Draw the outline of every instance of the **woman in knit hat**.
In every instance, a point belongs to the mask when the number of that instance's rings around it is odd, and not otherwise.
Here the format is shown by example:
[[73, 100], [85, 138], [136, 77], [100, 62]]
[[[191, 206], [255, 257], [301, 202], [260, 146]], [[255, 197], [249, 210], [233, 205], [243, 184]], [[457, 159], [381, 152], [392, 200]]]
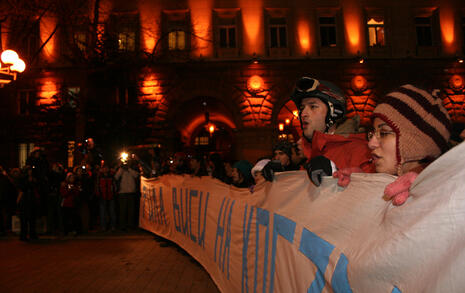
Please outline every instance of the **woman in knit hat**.
[[251, 173], [252, 167], [251, 163], [245, 160], [241, 160], [233, 164], [232, 180], [233, 182], [232, 184], [237, 187], [243, 188], [252, 186], [254, 183], [253, 178]]
[[[372, 115], [373, 123], [373, 130], [368, 132], [369, 145], [372, 155], [372, 159], [378, 173], [385, 173], [400, 176], [397, 180], [388, 185], [385, 190], [385, 197], [392, 200], [393, 204], [400, 205], [404, 203], [409, 195], [408, 190], [418, 174], [432, 161], [448, 150], [448, 143], [450, 135], [451, 125], [449, 116], [440, 99], [426, 91], [411, 85], [407, 84], [388, 94], [378, 103]], [[349, 179], [342, 169], [334, 176], [339, 178], [338, 185], [347, 186], [350, 181], [350, 171]]]

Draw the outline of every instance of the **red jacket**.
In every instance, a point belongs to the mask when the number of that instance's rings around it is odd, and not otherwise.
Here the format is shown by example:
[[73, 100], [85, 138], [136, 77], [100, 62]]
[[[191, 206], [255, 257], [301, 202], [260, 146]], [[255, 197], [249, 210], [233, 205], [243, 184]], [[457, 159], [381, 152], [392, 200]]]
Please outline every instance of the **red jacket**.
[[375, 173], [375, 167], [371, 161], [371, 151], [368, 147], [368, 142], [364, 133], [350, 134], [349, 135], [327, 134], [315, 131], [311, 143], [304, 142], [303, 146], [305, 155], [311, 159], [312, 158], [321, 155], [333, 161], [338, 169], [342, 169], [352, 167], [358, 167], [367, 173]]
[[79, 196], [80, 190], [78, 186], [73, 184], [74, 185], [68, 184], [62, 184], [60, 188], [60, 193], [63, 198], [61, 205], [63, 207], [67, 207], [71, 208], [75, 207], [76, 202]]
[[115, 191], [115, 187], [113, 177], [103, 177], [103, 176], [99, 178], [98, 187], [98, 191], [97, 195], [102, 197], [102, 198], [106, 200], [110, 200], [113, 199]]

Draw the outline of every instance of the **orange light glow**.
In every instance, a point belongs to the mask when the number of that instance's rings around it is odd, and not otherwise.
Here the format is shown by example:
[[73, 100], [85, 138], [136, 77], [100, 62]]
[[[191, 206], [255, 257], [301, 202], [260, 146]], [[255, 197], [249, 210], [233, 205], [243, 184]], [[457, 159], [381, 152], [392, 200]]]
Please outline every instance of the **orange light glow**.
[[38, 103], [41, 105], [47, 105], [52, 103], [53, 101], [52, 97], [58, 93], [58, 89], [57, 82], [55, 79], [46, 79], [40, 87], [38, 95], [40, 98]]
[[452, 7], [445, 5], [449, 5], [444, 2], [445, 7], [441, 5], [440, 14], [440, 24], [442, 36], [443, 44], [444, 51], [449, 54], [453, 54], [456, 53], [457, 47], [454, 36], [455, 32], [454, 15], [454, 11]]
[[158, 1], [137, 1], [139, 6], [141, 29], [141, 48], [148, 53], [152, 53], [156, 44], [157, 40], [160, 38], [159, 34], [158, 23], [153, 19], [160, 19], [161, 15], [161, 9], [160, 5]]
[[288, 125], [290, 124], [290, 119], [285, 119], [285, 124]]
[[215, 131], [215, 127], [212, 123], [212, 125], [210, 125], [208, 129], [210, 134], [211, 134]]
[[158, 104], [164, 96], [161, 93], [161, 87], [160, 87], [158, 79], [156, 75], [152, 73], [144, 77], [141, 88], [140, 88], [143, 96], [142, 98], [146, 101], [153, 103], [154, 102]]
[[305, 53], [310, 51], [310, 30], [308, 20], [300, 20], [298, 23], [297, 27], [297, 31], [299, 39], [299, 41], [302, 53], [305, 54]]
[[263, 89], [264, 85], [264, 81], [263, 80], [260, 76], [256, 75], [253, 75], [248, 79], [247, 86], [249, 90], [249, 91], [256, 92], [257, 92]]
[[279, 123], [278, 126], [279, 131], [284, 131], [284, 124], [283, 123]]
[[263, 0], [257, 0], [253, 1], [247, 0], [239, 0], [239, 5], [241, 8], [241, 12], [243, 20], [244, 28], [244, 50], [245, 54], [252, 55], [254, 52], [258, 55], [263, 55], [265, 46], [264, 45], [263, 8]]
[[294, 110], [292, 113], [297, 119], [298, 117], [298, 110]]
[[[55, 52], [55, 43], [57, 39], [57, 33], [55, 32], [55, 28], [57, 24], [57, 20], [55, 17], [43, 16], [40, 22], [40, 40], [42, 44], [47, 42], [43, 49], [43, 56], [46, 60], [50, 62], [54, 60], [57, 52]], [[50, 39], [50, 37], [53, 33], [53, 35]]]
[[[190, 141], [192, 135], [195, 130], [199, 127], [204, 127], [205, 121], [205, 117], [203, 113], [201, 113], [189, 122], [189, 124], [181, 130], [181, 133], [182, 137], [186, 139], [186, 141]], [[230, 118], [218, 113], [210, 113], [210, 120], [213, 121], [218, 124], [218, 123], [223, 124], [232, 129], [236, 129], [236, 125], [234, 123]]]
[[356, 54], [362, 51], [364, 46], [361, 46], [361, 18], [363, 20], [362, 11], [357, 1], [351, 0], [345, 0], [344, 11], [344, 19], [346, 38], [348, 40], [347, 47], [347, 51], [352, 54]]
[[356, 75], [351, 81], [351, 87], [354, 91], [359, 92], [364, 91], [367, 87], [367, 81], [363, 76], [359, 75]]
[[453, 75], [449, 80], [449, 86], [454, 90], [462, 90], [465, 86], [464, 79], [462, 76], [458, 75]]
[[194, 41], [196, 45], [194, 47], [194, 56], [199, 56], [212, 57], [213, 51], [211, 29], [212, 10], [213, 4], [213, 0], [204, 0], [200, 1], [196, 0], [189, 0], [189, 5], [191, 12], [191, 17], [192, 25], [194, 32]]

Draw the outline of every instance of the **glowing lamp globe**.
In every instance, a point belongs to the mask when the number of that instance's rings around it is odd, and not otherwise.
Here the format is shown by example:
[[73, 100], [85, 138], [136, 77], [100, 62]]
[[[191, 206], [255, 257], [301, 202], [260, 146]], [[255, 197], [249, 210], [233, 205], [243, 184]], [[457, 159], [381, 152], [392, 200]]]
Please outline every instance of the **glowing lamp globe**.
[[258, 75], [254, 75], [250, 77], [247, 82], [247, 87], [249, 91], [254, 92], [260, 92], [263, 88], [264, 83], [263, 79], [259, 76]]
[[20, 73], [24, 71], [26, 67], [25, 62], [22, 60], [18, 58], [13, 64], [10, 68], [13, 71], [19, 72]]
[[18, 55], [15, 51], [11, 50], [5, 50], [1, 55], [1, 61], [6, 65], [11, 65], [15, 63], [19, 59]]

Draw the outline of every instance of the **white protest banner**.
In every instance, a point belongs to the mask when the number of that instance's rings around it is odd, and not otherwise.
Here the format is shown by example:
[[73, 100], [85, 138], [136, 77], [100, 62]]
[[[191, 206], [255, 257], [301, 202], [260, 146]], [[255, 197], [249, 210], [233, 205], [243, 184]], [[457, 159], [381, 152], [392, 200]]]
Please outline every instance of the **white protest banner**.
[[465, 279], [462, 275], [465, 268], [465, 144], [461, 144], [434, 162], [418, 176], [411, 189], [411, 196], [403, 206], [396, 207], [382, 198], [384, 187], [396, 178], [385, 174], [353, 174], [351, 184], [345, 189], [338, 187], [334, 178], [325, 178], [319, 189], [312, 185], [303, 171], [279, 173], [274, 182], [257, 186], [252, 194], [248, 189], [237, 189], [210, 178], [168, 175], [155, 179], [142, 179], [142, 192], [140, 210], [140, 227], [177, 243], [202, 264], [222, 292], [461, 292], [465, 290]]

